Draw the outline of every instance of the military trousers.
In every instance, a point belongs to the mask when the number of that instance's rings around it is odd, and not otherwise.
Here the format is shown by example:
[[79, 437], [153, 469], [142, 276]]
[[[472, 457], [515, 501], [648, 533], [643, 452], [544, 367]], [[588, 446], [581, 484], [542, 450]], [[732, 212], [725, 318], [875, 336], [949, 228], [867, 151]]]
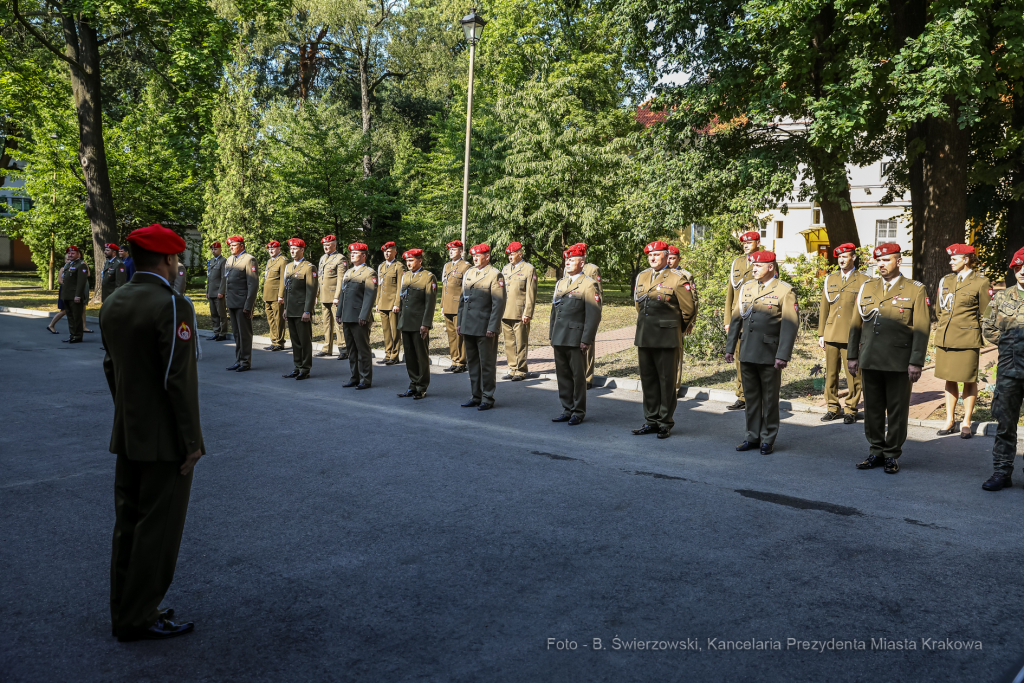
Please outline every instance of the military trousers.
[[233, 335], [236, 346], [236, 363], [245, 366], [251, 366], [252, 346], [253, 336], [252, 319], [240, 308], [231, 308], [230, 313]]
[[430, 380], [430, 362], [428, 353], [429, 343], [429, 338], [423, 339], [418, 331], [411, 332], [401, 331], [405, 353], [405, 362], [409, 379], [409, 390], [415, 393], [422, 393], [427, 390]]
[[745, 396], [742, 378], [741, 364], [739, 359], [741, 346], [741, 339], [737, 337], [735, 352], [734, 350], [736, 373], [736, 384], [735, 395], [739, 401], [745, 401]]
[[675, 374], [679, 361], [679, 347], [665, 348], [638, 347], [639, 371], [643, 396], [643, 409], [647, 424], [657, 427], [671, 429], [674, 425], [674, 413], [677, 402], [677, 392], [675, 386]]
[[836, 413], [840, 413], [839, 384], [840, 372], [845, 372], [847, 382], [848, 392], [845, 403], [845, 412], [856, 415], [862, 392], [860, 371], [855, 375], [850, 374], [847, 362], [847, 350], [848, 344], [826, 342], [825, 347], [826, 360], [825, 393], [827, 410]]
[[588, 351], [584, 352], [586, 364], [586, 381], [587, 385], [591, 385], [593, 381], [595, 369], [596, 355], [595, 356], [596, 343], [589, 345]]
[[[336, 334], [336, 326], [335, 305], [333, 303], [322, 303], [322, 308], [324, 330], [324, 342], [321, 351], [330, 356], [333, 352], [334, 345]], [[337, 334], [340, 348], [341, 345], [341, 338], [340, 329]]]
[[401, 335], [397, 327], [397, 323], [399, 314], [392, 311], [382, 311], [380, 315], [384, 338], [384, 349], [386, 359], [398, 362], [401, 346]]
[[217, 336], [226, 336], [227, 318], [226, 302], [224, 298], [208, 298], [210, 311], [212, 332]]
[[365, 326], [358, 323], [342, 323], [342, 327], [350, 366], [350, 381], [361, 383], [368, 386], [372, 386], [372, 354], [369, 341], [372, 322], [368, 321]]
[[286, 324], [284, 315], [285, 309], [285, 305], [276, 301], [265, 301], [265, 310], [267, 317], [270, 330], [271, 345], [276, 346], [284, 347], [285, 340], [284, 333]]
[[910, 400], [913, 386], [906, 371], [886, 371], [861, 369], [863, 390], [865, 434], [869, 445], [869, 454], [886, 458], [899, 458], [902, 452], [902, 447], [907, 437]]
[[675, 386], [677, 394], [681, 386], [681, 380], [684, 361], [684, 337], [681, 330], [679, 336], [679, 361], [677, 365]]
[[577, 346], [553, 346], [558, 395], [564, 415], [574, 415], [583, 420], [586, 414], [587, 393], [586, 370], [586, 353]]
[[294, 369], [303, 374], [308, 374], [311, 369], [313, 354], [313, 341], [312, 320], [303, 322], [301, 316], [296, 317], [288, 317], [287, 322], [292, 349]]
[[501, 319], [501, 325], [504, 339], [508, 374], [515, 376], [525, 376], [529, 370], [527, 360], [528, 356], [530, 323], [523, 323], [521, 319]]
[[498, 335], [493, 337], [464, 335], [466, 354], [473, 401], [493, 404], [496, 385], [496, 366], [498, 346]]
[[81, 341], [83, 338], [85, 322], [85, 312], [86, 304], [84, 300], [78, 304], [72, 299], [65, 299], [64, 302], [69, 332], [69, 339]]
[[453, 365], [463, 367], [467, 365], [464, 337], [457, 332], [458, 325], [457, 318], [457, 314], [444, 314], [445, 325], [449, 343], [449, 354]]
[[745, 440], [751, 443], [774, 444], [779, 430], [780, 420], [780, 412], [779, 403], [782, 371], [776, 369], [774, 365], [743, 362], [741, 366], [741, 375], [745, 400], [745, 415], [746, 433]]
[[146, 629], [156, 622], [159, 606], [172, 582], [185, 521], [194, 472], [184, 476], [179, 473], [181, 462], [146, 462], [129, 460], [126, 455], [120, 454], [116, 458], [115, 480], [115, 522], [112, 546], [110, 607], [114, 630], [121, 636], [137, 629]]
[[1020, 378], [997, 375], [996, 387], [991, 404], [992, 414], [998, 422], [993, 450], [994, 471], [1011, 475], [1017, 448], [1017, 426], [1024, 397], [1024, 378]]

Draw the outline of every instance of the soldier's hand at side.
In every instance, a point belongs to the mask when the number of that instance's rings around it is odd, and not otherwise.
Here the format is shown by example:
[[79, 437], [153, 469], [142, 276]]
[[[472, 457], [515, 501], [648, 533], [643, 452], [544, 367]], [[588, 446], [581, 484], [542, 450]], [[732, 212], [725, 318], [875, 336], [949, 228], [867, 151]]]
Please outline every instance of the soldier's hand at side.
[[531, 319], [529, 316], [522, 316], [521, 320], [523, 324], [529, 324]]
[[823, 350], [825, 349], [825, 344], [824, 339], [822, 336], [818, 336], [818, 343], [819, 347]]
[[284, 302], [284, 299], [279, 297], [278, 299], [278, 303], [281, 304], [285, 303]]
[[396, 306], [392, 308], [392, 312], [394, 313], [398, 313], [400, 312], [400, 308], [397, 306]]
[[495, 333], [489, 330], [487, 331], [486, 332], [486, 336], [489, 338], [493, 338], [496, 336]]
[[788, 366], [788, 361], [781, 359], [776, 358], [774, 365], [775, 369], [780, 370], [784, 369]]
[[333, 298], [333, 304], [336, 305], [339, 303], [339, 299], [335, 298], [334, 300]]
[[81, 302], [81, 298], [77, 296], [74, 299], [74, 300], [76, 303], [80, 303]]
[[250, 320], [253, 316], [253, 311], [251, 310], [244, 310], [243, 308], [243, 312]]
[[338, 324], [340, 325], [343, 323], [342, 318], [341, 316], [337, 316], [336, 319]]
[[220, 293], [218, 293], [217, 298], [220, 299], [224, 298], [224, 294]]
[[458, 335], [462, 336], [461, 330], [461, 326], [457, 326], [456, 330]]
[[367, 324], [367, 320], [365, 319], [359, 319], [358, 324], [362, 326], [366, 326]]
[[730, 327], [730, 326], [731, 325], [727, 324], [723, 326], [726, 333], [727, 334], [728, 334]]
[[729, 363], [733, 363], [735, 359], [734, 354], [730, 353], [726, 353], [724, 356], [725, 361]]
[[581, 351], [586, 351], [590, 348], [590, 344], [582, 343], [581, 341], [580, 346]]
[[187, 476], [192, 470], [202, 456], [201, 450], [197, 450], [187, 456], [185, 461], [180, 468], [180, 475]]
[[302, 322], [309, 322], [311, 318], [310, 313], [306, 312], [304, 312], [301, 317]]
[[420, 329], [420, 334], [421, 338], [425, 340], [428, 338], [429, 332], [429, 328], [425, 326], [421, 326]]
[[922, 368], [923, 367], [911, 364], [908, 367], [908, 375], [911, 382], [914, 383], [920, 379], [922, 372]]
[[856, 375], [859, 371], [859, 360], [848, 360], [847, 364], [850, 375]]

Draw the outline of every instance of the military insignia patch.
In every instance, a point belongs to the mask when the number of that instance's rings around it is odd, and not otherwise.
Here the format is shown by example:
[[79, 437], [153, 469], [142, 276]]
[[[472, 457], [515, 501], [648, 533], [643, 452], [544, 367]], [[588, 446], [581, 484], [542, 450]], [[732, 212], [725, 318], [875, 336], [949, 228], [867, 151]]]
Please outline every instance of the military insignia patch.
[[177, 331], [177, 336], [184, 341], [191, 340], [192, 332], [189, 326], [183, 321]]
[[798, 314], [799, 310], [799, 306], [798, 303], [795, 303], [794, 305], [794, 309]]
[[688, 283], [684, 283], [684, 288], [688, 291], [692, 290], [691, 289], [691, 285]]
[[598, 282], [602, 281], [601, 280], [601, 277], [598, 275], [597, 277], [596, 275], [594, 279]]
[[988, 290], [988, 295], [991, 297], [995, 296], [994, 295], [994, 289], [990, 288]]
[[504, 287], [504, 281], [500, 279], [497, 282], [498, 286], [500, 287]]
[[256, 266], [252, 266], [251, 268], [251, 272], [256, 272]]
[[600, 303], [600, 297], [597, 295], [595, 295], [594, 298], [595, 298], [595, 302]]
[[371, 280], [375, 286], [377, 283], [377, 278], [375, 277], [371, 277]]
[[315, 279], [317, 276], [317, 274], [314, 270], [312, 274]]
[[436, 283], [432, 282], [431, 285], [431, 287], [432, 291], [436, 290]]
[[930, 306], [930, 297], [927, 297], [926, 295], [926, 305]]

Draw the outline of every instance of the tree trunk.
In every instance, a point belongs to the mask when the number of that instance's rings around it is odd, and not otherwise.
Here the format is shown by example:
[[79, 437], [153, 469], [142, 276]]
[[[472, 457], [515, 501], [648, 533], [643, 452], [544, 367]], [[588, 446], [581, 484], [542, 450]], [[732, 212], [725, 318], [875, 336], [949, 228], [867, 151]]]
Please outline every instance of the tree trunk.
[[924, 143], [920, 139], [923, 133], [924, 123], [914, 123], [909, 126], [906, 138], [906, 156], [910, 161], [908, 171], [908, 184], [911, 202], [911, 232], [912, 251], [914, 255], [912, 270], [913, 279], [923, 281], [923, 260], [915, 256], [923, 252], [924, 204], [925, 200], [924, 167], [922, 155], [914, 152], [917, 146]]
[[[850, 243], [860, 246], [860, 240], [852, 207], [849, 185], [847, 184], [830, 198], [821, 195], [818, 200], [830, 245], [829, 253], [830, 259], [834, 249], [841, 244]], [[829, 186], [828, 177], [840, 174], [846, 178], [846, 167], [842, 160], [826, 157], [823, 153], [811, 156], [809, 164], [816, 187], [820, 193]], [[841, 169], [835, 165], [842, 163]]]
[[[358, 59], [360, 80], [362, 123], [362, 130], [364, 138], [365, 150], [363, 158], [363, 165], [364, 181], [369, 179], [372, 174], [372, 166], [370, 140], [371, 124], [371, 95], [369, 79], [369, 66], [366, 54], [361, 54]], [[366, 235], [370, 234], [372, 227], [372, 217], [368, 214], [363, 217], [363, 230]]]

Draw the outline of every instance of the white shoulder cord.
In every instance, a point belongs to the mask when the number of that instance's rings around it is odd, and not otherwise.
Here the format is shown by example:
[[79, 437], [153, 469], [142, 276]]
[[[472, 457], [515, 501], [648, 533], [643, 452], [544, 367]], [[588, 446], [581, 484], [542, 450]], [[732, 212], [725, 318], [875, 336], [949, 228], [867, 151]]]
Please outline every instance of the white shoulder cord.
[[824, 281], [823, 288], [823, 292], [826, 299], [830, 304], [835, 302], [838, 299], [842, 292], [842, 287], [840, 288], [840, 292], [837, 293], [834, 298], [830, 298], [828, 294], [828, 277], [826, 277]]
[[750, 282], [756, 282], [756, 280], [751, 280], [744, 284], [744, 286], [739, 293], [740, 295], [737, 303], [742, 319], [748, 319], [753, 311], [753, 304], [744, 311], [743, 302], [744, 291]]
[[[741, 283], [737, 283], [733, 278], [733, 272], [735, 269], [734, 267], [730, 272], [730, 282], [733, 288], [733, 289], [737, 289]], [[745, 255], [743, 258], [749, 259], [749, 256]], [[734, 262], [735, 265], [735, 259]]]
[[[954, 297], [953, 291], [944, 297], [941, 293], [942, 282], [940, 283], [940, 292], [938, 295], [939, 302], [938, 300], [940, 310], [947, 311], [951, 311], [950, 303], [951, 303]], [[950, 277], [947, 275], [943, 280], [943, 284], [946, 278]]]
[[867, 283], [867, 281], [862, 284], [858, 292], [857, 299], [857, 304], [858, 312], [864, 322], [866, 322], [879, 313], [879, 310], [877, 306], [865, 316], [861, 302], [863, 290]]

